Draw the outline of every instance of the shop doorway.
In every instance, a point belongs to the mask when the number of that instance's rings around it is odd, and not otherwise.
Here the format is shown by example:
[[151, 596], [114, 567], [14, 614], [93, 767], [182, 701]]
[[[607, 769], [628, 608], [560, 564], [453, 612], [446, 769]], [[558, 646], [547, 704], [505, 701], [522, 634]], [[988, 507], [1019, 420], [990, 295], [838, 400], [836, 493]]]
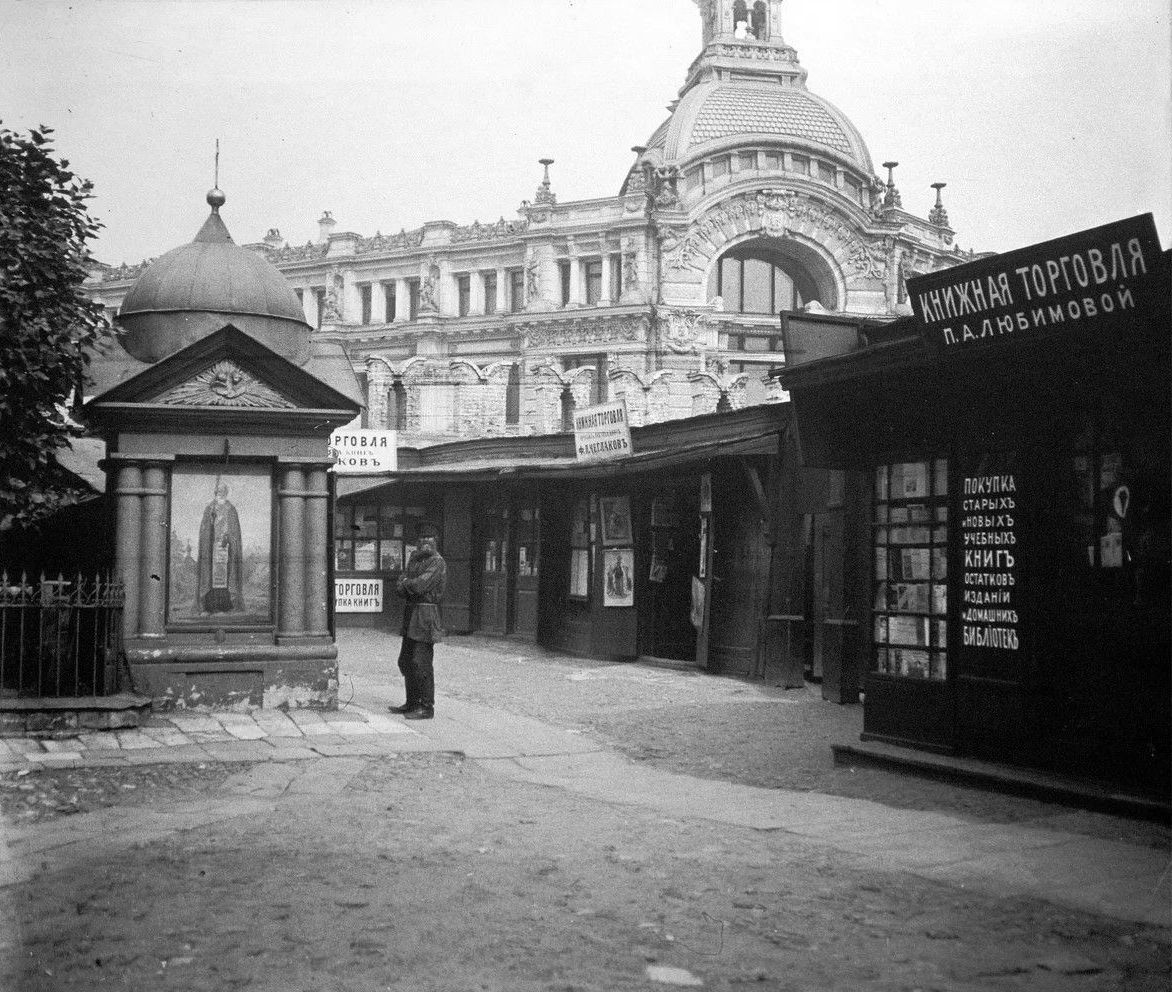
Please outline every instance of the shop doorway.
[[647, 535], [644, 546], [650, 549], [647, 570], [642, 578], [646, 585], [648, 609], [642, 611], [641, 654], [651, 657], [690, 662], [696, 662], [697, 631], [692, 622], [692, 579], [699, 574], [700, 543], [699, 496], [694, 478], [685, 484], [655, 491], [644, 507], [643, 531]]
[[535, 637], [537, 632], [540, 543], [540, 511], [535, 498], [503, 497], [485, 507], [480, 524], [480, 560], [482, 564], [479, 628], [486, 633], [513, 634]]

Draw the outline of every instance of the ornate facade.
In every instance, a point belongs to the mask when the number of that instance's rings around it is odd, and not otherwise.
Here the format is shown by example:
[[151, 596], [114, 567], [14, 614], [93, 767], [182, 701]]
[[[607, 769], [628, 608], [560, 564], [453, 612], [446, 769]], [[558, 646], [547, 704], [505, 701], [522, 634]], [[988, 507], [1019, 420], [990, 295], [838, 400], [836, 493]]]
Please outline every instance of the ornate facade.
[[[926, 221], [903, 210], [890, 163], [886, 180], [878, 179], [863, 137], [840, 111], [810, 91], [796, 51], [782, 39], [782, 0], [700, 0], [703, 45], [666, 120], [646, 142], [614, 197], [559, 203], [544, 159], [545, 175], [532, 200], [522, 202], [514, 219], [464, 225], [435, 220], [417, 230], [369, 237], [339, 229], [326, 211], [316, 243], [289, 246], [275, 229], [250, 248], [273, 263], [293, 285], [319, 341], [343, 344], [367, 390], [366, 426], [398, 428], [412, 444], [481, 435], [534, 434], [562, 431], [572, 407], [624, 395], [636, 425], [783, 399], [764, 373], [783, 363], [776, 312], [803, 308], [880, 319], [906, 312], [904, 279], [962, 261], [940, 197]], [[115, 313], [142, 268], [121, 266], [97, 273], [91, 291]]]

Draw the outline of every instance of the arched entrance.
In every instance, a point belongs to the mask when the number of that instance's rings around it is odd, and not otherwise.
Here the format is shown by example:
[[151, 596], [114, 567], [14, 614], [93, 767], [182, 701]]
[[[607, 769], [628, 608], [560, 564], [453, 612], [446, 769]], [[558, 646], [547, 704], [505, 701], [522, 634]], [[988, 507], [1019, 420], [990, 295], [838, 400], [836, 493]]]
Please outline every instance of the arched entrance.
[[736, 245], [717, 258], [709, 273], [708, 298], [721, 297], [725, 312], [776, 315], [779, 311], [799, 309], [814, 301], [827, 310], [839, 309], [835, 281], [828, 265], [814, 250], [790, 239], [781, 239], [763, 236]]

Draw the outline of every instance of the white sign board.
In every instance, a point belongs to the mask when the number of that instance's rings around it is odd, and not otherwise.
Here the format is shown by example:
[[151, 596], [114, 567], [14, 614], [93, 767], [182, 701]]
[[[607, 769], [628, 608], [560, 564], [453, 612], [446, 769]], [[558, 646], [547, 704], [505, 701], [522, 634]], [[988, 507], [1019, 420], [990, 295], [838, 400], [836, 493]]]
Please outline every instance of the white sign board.
[[333, 471], [339, 474], [377, 474], [393, 472], [397, 469], [397, 436], [395, 431], [363, 429], [359, 419], [332, 433], [329, 452], [334, 461]]
[[596, 461], [620, 459], [632, 455], [631, 436], [625, 399], [574, 411], [573, 418], [577, 461]]
[[335, 578], [334, 605], [335, 613], [381, 613], [383, 609], [383, 579], [376, 579]]

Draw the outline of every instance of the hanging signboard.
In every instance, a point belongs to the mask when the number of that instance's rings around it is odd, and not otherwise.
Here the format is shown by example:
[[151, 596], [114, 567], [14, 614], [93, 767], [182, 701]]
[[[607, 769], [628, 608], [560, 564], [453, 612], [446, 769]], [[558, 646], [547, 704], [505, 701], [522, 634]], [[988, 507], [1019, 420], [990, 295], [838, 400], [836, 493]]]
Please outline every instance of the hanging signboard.
[[1155, 294], [1160, 291], [1161, 249], [1152, 214], [1148, 214], [912, 279], [907, 284], [915, 316], [927, 343], [941, 355], [952, 355], [1087, 334], [1117, 334], [1145, 321], [1156, 305]]
[[581, 462], [613, 460], [629, 457], [632, 453], [630, 429], [625, 399], [574, 411], [573, 419], [577, 460]]
[[397, 468], [397, 436], [396, 431], [363, 429], [359, 419], [332, 433], [328, 455], [335, 461], [331, 470], [338, 474], [382, 474], [394, 472]]
[[353, 579], [335, 578], [334, 613], [381, 613], [383, 609], [383, 579]]

